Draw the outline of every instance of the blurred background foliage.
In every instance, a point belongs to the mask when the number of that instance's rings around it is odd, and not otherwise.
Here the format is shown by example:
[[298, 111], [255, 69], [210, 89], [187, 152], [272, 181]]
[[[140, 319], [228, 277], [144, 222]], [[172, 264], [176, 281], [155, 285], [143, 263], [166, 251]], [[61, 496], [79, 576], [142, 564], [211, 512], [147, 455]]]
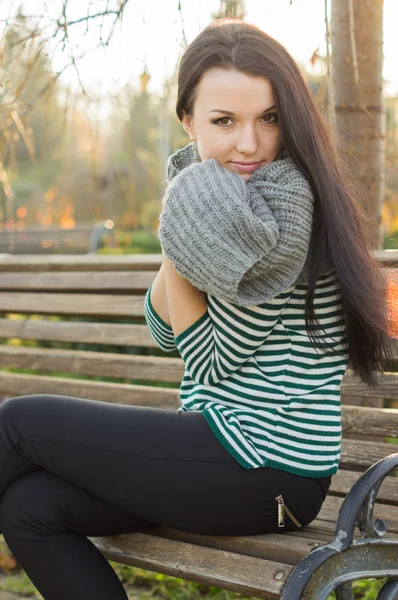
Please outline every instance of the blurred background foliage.
[[[8, 27], [0, 41], [0, 67], [3, 75], [0, 85], [0, 151], [3, 166], [0, 175], [0, 228], [13, 227], [20, 229], [36, 224], [73, 227], [75, 223], [111, 219], [115, 224], [117, 247], [103, 250], [116, 253], [135, 252], [161, 252], [156, 233], [165, 185], [165, 169], [168, 156], [189, 141], [175, 113], [176, 91], [176, 72], [164, 85], [161, 93], [151, 94], [147, 91], [150, 74], [144, 66], [138, 87], [128, 83], [115, 97], [107, 98], [107, 118], [103, 117], [103, 97], [73, 92], [59, 84], [59, 74], [53, 71], [44, 36], [38, 31], [32, 36], [32, 24], [21, 12], [12, 26]], [[386, 181], [382, 217], [385, 234], [384, 248], [398, 248], [398, 96], [386, 98]], [[301, 65], [304, 75], [320, 109], [327, 120], [328, 91], [327, 76], [310, 73]], [[314, 53], [313, 61], [326, 60]]]

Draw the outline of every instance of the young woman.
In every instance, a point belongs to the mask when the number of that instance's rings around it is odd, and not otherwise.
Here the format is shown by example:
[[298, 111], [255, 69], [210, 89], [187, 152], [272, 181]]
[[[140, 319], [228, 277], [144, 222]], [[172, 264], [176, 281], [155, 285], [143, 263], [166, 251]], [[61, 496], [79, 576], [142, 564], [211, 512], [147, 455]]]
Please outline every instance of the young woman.
[[318, 514], [339, 462], [341, 438], [340, 383], [348, 364], [366, 382], [374, 385], [389, 347], [385, 283], [366, 246], [359, 209], [333, 151], [329, 134], [296, 63], [281, 45], [259, 29], [238, 20], [216, 21], [199, 34], [185, 53], [180, 64], [177, 113], [192, 142], [171, 156], [167, 168], [168, 183], [158, 229], [165, 261], [145, 297], [145, 313], [152, 335], [166, 352], [178, 348], [185, 364], [178, 411], [110, 404], [61, 396], [39, 395], [11, 398], [0, 407], [0, 527], [7, 543], [46, 600], [127, 600], [124, 589], [107, 561], [86, 537], [142, 531], [158, 524], [200, 534], [246, 535], [295, 530], [310, 523]]

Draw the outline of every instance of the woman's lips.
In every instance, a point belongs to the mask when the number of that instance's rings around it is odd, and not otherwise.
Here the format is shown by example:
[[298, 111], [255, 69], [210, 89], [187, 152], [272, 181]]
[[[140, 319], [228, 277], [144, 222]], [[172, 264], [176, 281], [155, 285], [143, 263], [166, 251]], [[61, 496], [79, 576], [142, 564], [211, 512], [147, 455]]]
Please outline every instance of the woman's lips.
[[231, 166], [238, 171], [246, 173], [252, 173], [261, 167], [262, 163], [260, 162], [250, 163], [246, 163], [230, 162]]

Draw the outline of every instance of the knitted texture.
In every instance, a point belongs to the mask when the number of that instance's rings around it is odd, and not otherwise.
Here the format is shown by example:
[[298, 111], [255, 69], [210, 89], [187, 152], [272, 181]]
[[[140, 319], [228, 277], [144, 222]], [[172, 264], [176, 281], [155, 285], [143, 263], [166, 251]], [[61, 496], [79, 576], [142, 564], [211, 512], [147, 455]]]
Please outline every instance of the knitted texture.
[[307, 283], [307, 260], [313, 219], [314, 199], [309, 183], [293, 162], [286, 151], [282, 151], [276, 160], [262, 167], [253, 174], [248, 182], [219, 164], [213, 157], [197, 163], [192, 143], [170, 156], [167, 167], [168, 186], [165, 193], [158, 232], [163, 251], [179, 273], [199, 289], [209, 294], [243, 306], [258, 305], [270, 300], [294, 283]]

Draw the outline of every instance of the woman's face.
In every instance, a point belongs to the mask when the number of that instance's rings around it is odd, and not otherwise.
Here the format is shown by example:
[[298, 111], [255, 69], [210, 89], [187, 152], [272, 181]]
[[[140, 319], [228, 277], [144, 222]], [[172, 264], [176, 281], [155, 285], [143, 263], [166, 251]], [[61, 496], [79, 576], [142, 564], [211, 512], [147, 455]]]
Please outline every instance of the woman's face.
[[212, 68], [204, 73], [197, 87], [192, 118], [185, 114], [182, 120], [183, 127], [193, 141], [197, 141], [199, 153], [202, 159], [215, 158], [222, 166], [240, 175], [247, 182], [255, 170], [275, 160], [281, 150], [280, 133], [272, 87], [268, 79], [262, 76], [254, 77], [238, 71], [231, 71], [220, 68]]

